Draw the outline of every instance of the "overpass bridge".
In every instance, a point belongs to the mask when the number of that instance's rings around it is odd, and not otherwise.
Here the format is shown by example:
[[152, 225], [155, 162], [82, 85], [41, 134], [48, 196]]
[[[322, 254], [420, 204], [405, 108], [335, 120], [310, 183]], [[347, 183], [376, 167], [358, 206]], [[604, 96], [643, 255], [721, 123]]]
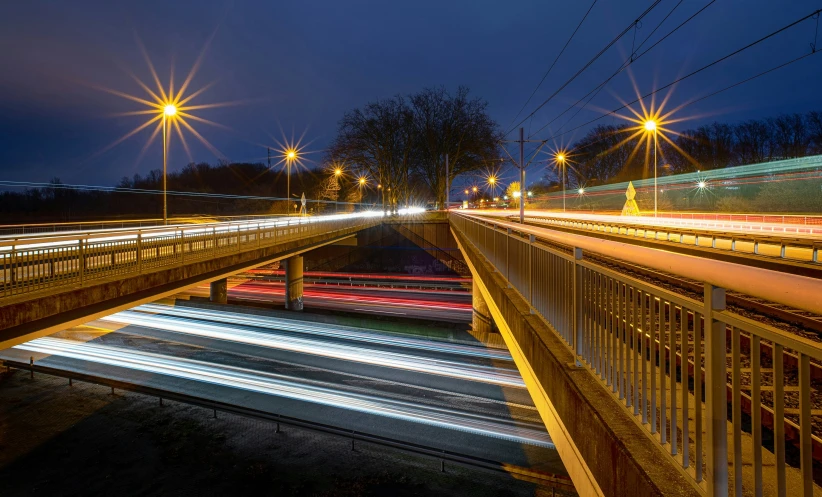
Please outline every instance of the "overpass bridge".
[[287, 305], [302, 307], [302, 253], [353, 236], [359, 231], [379, 224], [382, 220], [372, 214], [346, 214], [332, 216], [297, 218], [265, 218], [242, 221], [176, 225], [12, 235], [0, 238], [0, 350], [113, 312], [158, 299], [199, 283], [211, 282], [212, 301], [226, 301], [226, 276], [279, 260], [285, 260], [289, 283]]
[[[483, 302], [475, 303], [475, 312], [490, 314], [507, 344], [578, 491], [584, 495], [820, 495], [820, 489], [814, 482], [814, 460], [818, 461], [822, 444], [814, 425], [819, 421], [817, 380], [822, 362], [822, 341], [726, 309], [726, 289], [822, 315], [822, 280], [809, 276], [671, 251], [663, 246], [644, 246], [498, 218], [451, 212], [450, 219], [455, 238], [464, 254]], [[608, 257], [703, 281], [701, 299], [679, 293], [596, 262], [592, 256]]]

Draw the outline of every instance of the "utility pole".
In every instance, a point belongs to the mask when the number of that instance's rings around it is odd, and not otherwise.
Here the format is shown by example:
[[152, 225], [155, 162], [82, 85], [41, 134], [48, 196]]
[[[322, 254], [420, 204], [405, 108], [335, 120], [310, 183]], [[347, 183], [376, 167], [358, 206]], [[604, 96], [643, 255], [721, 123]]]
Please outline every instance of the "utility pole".
[[524, 225], [524, 208], [526, 196], [525, 189], [525, 175], [524, 152], [524, 128], [520, 127], [520, 138], [519, 142], [520, 148], [520, 196], [520, 223]]
[[445, 179], [446, 199], [445, 210], [447, 211], [449, 207], [450, 203], [450, 196], [449, 173], [449, 156], [446, 152], [445, 159]]
[[521, 126], [519, 140], [504, 140], [499, 143], [518, 143], [520, 148], [520, 156], [519, 161], [515, 160], [505, 147], [501, 147], [510, 160], [510, 162], [520, 169], [520, 223], [524, 225], [524, 209], [525, 201], [527, 197], [525, 183], [525, 168], [527, 167], [524, 156], [524, 142], [538, 142], [540, 144], [533, 153], [531, 161], [537, 155], [542, 148], [546, 145], [547, 141], [537, 140], [525, 140], [524, 135], [524, 128]]

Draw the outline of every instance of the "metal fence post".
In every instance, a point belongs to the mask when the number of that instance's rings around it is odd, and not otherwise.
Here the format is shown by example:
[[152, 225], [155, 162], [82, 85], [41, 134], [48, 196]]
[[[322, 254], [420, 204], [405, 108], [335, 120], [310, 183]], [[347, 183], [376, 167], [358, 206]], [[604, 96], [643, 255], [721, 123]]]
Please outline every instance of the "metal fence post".
[[85, 265], [84, 248], [84, 243], [83, 239], [79, 239], [79, 258], [78, 263], [79, 267], [80, 283], [82, 287], [84, 280]]
[[584, 327], [583, 322], [584, 316], [582, 303], [583, 298], [581, 270], [583, 268], [578, 264], [583, 258], [583, 253], [582, 248], [573, 248], [574, 260], [574, 264], [572, 278], [573, 307], [573, 348], [575, 355], [576, 366], [582, 366], [580, 359], [583, 355], [583, 331]]
[[707, 481], [708, 491], [707, 495], [719, 497], [728, 494], [727, 426], [728, 416], [726, 368], [726, 324], [714, 319], [713, 312], [725, 310], [726, 298], [725, 290], [706, 283], [704, 287], [704, 302], [705, 364], [706, 368], [705, 389], [706, 406], [705, 410], [706, 422], [706, 449], [707, 455], [705, 476]]
[[506, 238], [505, 260], [506, 262], [506, 275], [507, 285], [509, 288], [513, 286], [511, 283], [510, 274], [510, 241], [512, 234], [512, 229], [507, 227]]
[[535, 237], [534, 235], [529, 235], [528, 258], [528, 269], [529, 303], [530, 311], [533, 315], [534, 312], [533, 297], [533, 257]]
[[141, 232], [138, 232], [137, 236], [136, 257], [138, 272], [142, 272], [142, 239]]

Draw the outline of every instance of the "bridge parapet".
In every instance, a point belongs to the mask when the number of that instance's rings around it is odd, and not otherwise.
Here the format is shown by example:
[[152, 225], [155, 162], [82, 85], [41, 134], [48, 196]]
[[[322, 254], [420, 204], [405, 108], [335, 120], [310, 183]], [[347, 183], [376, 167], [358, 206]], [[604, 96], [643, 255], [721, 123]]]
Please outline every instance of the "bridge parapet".
[[[381, 222], [381, 218], [373, 216], [339, 215], [313, 218], [280, 219], [179, 226], [165, 226], [135, 230], [110, 230], [81, 233], [61, 233], [50, 236], [22, 236], [12, 239], [0, 239], [0, 347], [13, 345], [12, 341], [56, 331], [55, 327], [76, 320], [69, 317], [74, 313], [77, 319], [92, 319], [94, 315], [143, 300], [154, 298], [198, 283], [216, 279], [334, 241]], [[42, 322], [47, 318], [54, 318], [54, 324]]]
[[[705, 495], [750, 494], [813, 495], [821, 490], [813, 482], [813, 456], [822, 454], [822, 444], [813, 429], [812, 402], [819, 393], [811, 384], [812, 367], [819, 373], [822, 362], [822, 344], [725, 310], [724, 289], [707, 282], [702, 301], [686, 297], [586, 260], [583, 248], [567, 243], [584, 237], [546, 235], [546, 230], [452, 213], [451, 225], [514, 358], [580, 493], [623, 495], [701, 494]], [[751, 271], [742, 285], [762, 288], [763, 293], [778, 297], [771, 281], [766, 273]], [[786, 453], [798, 450], [798, 468], [786, 463]], [[768, 431], [774, 433], [772, 452], [763, 447]], [[678, 255], [684, 271], [695, 258]], [[796, 277], [798, 290], [814, 284]], [[586, 250], [608, 243], [599, 240], [586, 244]], [[816, 307], [813, 299], [804, 299], [805, 307]]]

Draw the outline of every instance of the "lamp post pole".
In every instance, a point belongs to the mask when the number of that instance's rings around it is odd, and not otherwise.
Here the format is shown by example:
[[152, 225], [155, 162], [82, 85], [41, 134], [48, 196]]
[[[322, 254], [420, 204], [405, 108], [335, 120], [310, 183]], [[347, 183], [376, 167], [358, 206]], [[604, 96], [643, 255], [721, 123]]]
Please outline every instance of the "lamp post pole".
[[657, 130], [655, 126], [654, 131], [654, 216], [657, 217], [657, 197], [658, 193], [657, 180], [657, 150], [658, 146], [657, 139]]
[[163, 155], [163, 224], [167, 225], [168, 221], [167, 216], [167, 112], [164, 112], [163, 117]]

